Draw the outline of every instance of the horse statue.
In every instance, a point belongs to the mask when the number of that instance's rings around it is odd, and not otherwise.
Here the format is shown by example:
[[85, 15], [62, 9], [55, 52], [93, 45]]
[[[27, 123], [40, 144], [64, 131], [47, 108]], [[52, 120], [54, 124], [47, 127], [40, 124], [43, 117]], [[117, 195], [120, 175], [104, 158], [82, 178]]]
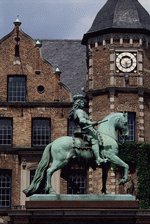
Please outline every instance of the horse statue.
[[[56, 194], [56, 191], [52, 188], [51, 181], [51, 177], [54, 172], [64, 167], [68, 164], [70, 160], [73, 160], [79, 157], [85, 159], [86, 161], [89, 160], [95, 161], [95, 158], [93, 152], [90, 147], [91, 146], [86, 146], [85, 142], [79, 137], [73, 137], [65, 136], [57, 139], [51, 143], [46, 146], [43, 153], [42, 158], [40, 162], [37, 167], [35, 174], [30, 186], [27, 189], [23, 190], [27, 197], [37, 192], [38, 191], [43, 180], [46, 174], [46, 191], [50, 194]], [[124, 184], [128, 179], [128, 172], [129, 166], [117, 156], [118, 152], [118, 135], [116, 131], [118, 129], [120, 132], [123, 139], [127, 138], [129, 133], [128, 126], [128, 117], [127, 113], [115, 113], [107, 116], [102, 120], [98, 126], [97, 130], [97, 134], [100, 136], [101, 140], [100, 152], [101, 158], [103, 158], [105, 162], [100, 165], [102, 169], [102, 193], [107, 194], [109, 193], [106, 188], [106, 184], [108, 171], [110, 169], [111, 163], [118, 165], [124, 168], [124, 175], [122, 179], [120, 179], [119, 184]], [[53, 160], [50, 168], [49, 169], [50, 158], [50, 154]]]

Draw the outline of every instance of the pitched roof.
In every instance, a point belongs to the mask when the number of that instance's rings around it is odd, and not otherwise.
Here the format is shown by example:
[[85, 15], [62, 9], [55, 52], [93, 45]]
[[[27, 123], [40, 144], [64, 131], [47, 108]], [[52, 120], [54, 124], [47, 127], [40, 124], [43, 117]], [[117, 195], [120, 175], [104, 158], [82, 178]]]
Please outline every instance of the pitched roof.
[[87, 72], [86, 63], [86, 47], [82, 45], [81, 44], [81, 40], [44, 40], [44, 39], [39, 41], [43, 44], [41, 49], [42, 53], [42, 56], [50, 62], [56, 70], [58, 64], [58, 66], [61, 72], [62, 72], [60, 76], [60, 81], [67, 85], [71, 91], [72, 95], [74, 95], [78, 93], [82, 93], [83, 95], [83, 91], [81, 89], [86, 87], [86, 70]]
[[86, 44], [88, 38], [91, 37], [105, 33], [112, 32], [121, 32], [121, 30], [127, 33], [127, 29], [133, 32], [133, 33], [138, 31], [140, 33], [145, 33], [147, 32], [150, 36], [150, 16], [148, 13], [139, 2], [138, 0], [107, 0], [106, 4], [101, 9], [96, 16], [94, 21], [90, 29], [84, 36], [82, 42], [84, 44]]

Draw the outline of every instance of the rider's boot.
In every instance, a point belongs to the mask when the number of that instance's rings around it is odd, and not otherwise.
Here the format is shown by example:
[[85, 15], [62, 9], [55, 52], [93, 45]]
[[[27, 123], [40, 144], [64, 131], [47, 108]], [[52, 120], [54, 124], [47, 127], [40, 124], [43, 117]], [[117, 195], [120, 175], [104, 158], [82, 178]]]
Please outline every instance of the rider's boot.
[[94, 153], [96, 160], [97, 165], [100, 166], [103, 161], [104, 160], [100, 157], [99, 150], [99, 145], [97, 140], [94, 141], [95, 144], [92, 144], [92, 149]]

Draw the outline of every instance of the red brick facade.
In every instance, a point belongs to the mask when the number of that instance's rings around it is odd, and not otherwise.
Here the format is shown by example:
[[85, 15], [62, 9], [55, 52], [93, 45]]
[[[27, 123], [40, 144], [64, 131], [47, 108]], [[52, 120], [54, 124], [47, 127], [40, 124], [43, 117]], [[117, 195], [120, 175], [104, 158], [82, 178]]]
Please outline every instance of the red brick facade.
[[[11, 170], [12, 176], [11, 201], [11, 207], [20, 205], [24, 205], [25, 200], [28, 200], [22, 192], [29, 184], [30, 175], [30, 171], [35, 170], [40, 160], [44, 147], [34, 147], [32, 143], [32, 127], [33, 119], [49, 119], [51, 126], [51, 141], [68, 134], [68, 120], [69, 112], [72, 106], [72, 96], [70, 91], [66, 85], [60, 82], [60, 74], [59, 70], [55, 70], [49, 62], [42, 58], [41, 51], [41, 45], [39, 41], [36, 42], [20, 29], [20, 23], [16, 22], [13, 31], [1, 40], [0, 47], [0, 73], [1, 77], [0, 82], [0, 118], [11, 118], [13, 123], [13, 142], [12, 146], [1, 146], [0, 167], [1, 170]], [[150, 68], [150, 55], [148, 37], [144, 35], [118, 34], [119, 35], [111, 34], [89, 39], [87, 48], [88, 66], [87, 93], [89, 112], [90, 118], [94, 121], [100, 121], [107, 115], [111, 113], [125, 111], [130, 112], [135, 114], [136, 122], [136, 141], [141, 143], [145, 142], [149, 142], [149, 135], [150, 127], [149, 110], [150, 102], [149, 98]], [[135, 196], [137, 192], [137, 171], [129, 175], [129, 181], [123, 186], [118, 186], [119, 173], [115, 174], [111, 168], [108, 175], [107, 189], [113, 194], [126, 193], [133, 193]], [[9, 102], [8, 97], [8, 85], [9, 77], [25, 77], [26, 83], [26, 102]], [[125, 52], [135, 52], [137, 56], [137, 70], [135, 73], [124, 74], [116, 70], [116, 52]], [[91, 168], [87, 170], [87, 194], [101, 194], [102, 182], [102, 170], [97, 168], [94, 172]], [[59, 183], [58, 193], [63, 194], [67, 194], [67, 181], [61, 177], [59, 172], [55, 177]], [[37, 90], [39, 86], [44, 87], [41, 92]], [[134, 179], [134, 189], [132, 189], [132, 179]]]
[[[21, 205], [25, 199], [21, 191], [27, 186], [24, 186], [23, 173], [26, 172], [26, 178], [29, 179], [29, 172], [36, 168], [41, 156], [43, 148], [41, 149], [32, 146], [32, 123], [34, 118], [46, 118], [50, 120], [51, 126], [51, 142], [57, 138], [62, 136], [67, 135], [69, 111], [72, 105], [72, 97], [70, 91], [64, 84], [60, 82], [60, 74], [59, 69], [55, 71], [51, 64], [41, 57], [41, 45], [39, 41], [36, 42], [20, 29], [20, 24], [16, 23], [13, 31], [1, 40], [1, 56], [0, 65], [1, 73], [0, 102], [0, 110], [1, 118], [11, 118], [13, 122], [13, 147], [1, 147], [1, 162], [0, 169], [8, 169], [12, 171], [12, 195], [11, 206]], [[114, 112], [127, 111], [136, 113], [136, 142], [149, 142], [149, 98], [148, 83], [150, 82], [149, 71], [149, 51], [147, 45], [144, 41], [146, 37], [144, 35], [142, 41], [140, 35], [135, 37], [130, 35], [125, 36], [121, 45], [121, 36], [110, 35], [99, 37], [99, 41], [91, 38], [88, 47], [88, 66], [87, 95], [89, 98], [89, 114], [92, 120], [100, 121], [107, 115]], [[132, 51], [137, 53], [138, 63], [136, 74], [131, 74], [127, 77], [123, 74], [117, 73], [115, 69], [115, 52]], [[8, 78], [11, 76], [21, 76], [26, 77], [26, 102], [8, 102]], [[101, 193], [102, 183], [102, 172], [98, 168], [95, 172], [90, 168], [87, 172], [87, 193]], [[110, 170], [108, 176], [107, 188], [111, 192], [116, 194], [121, 193], [126, 193], [128, 188], [129, 183], [125, 184], [124, 188], [118, 186], [118, 177]], [[67, 181], [60, 177], [60, 194], [67, 194]], [[137, 177], [135, 173], [134, 180], [136, 181], [135, 186], [134, 193], [136, 196], [137, 181]], [[44, 91], [38, 93], [38, 86], [44, 86]], [[16, 44], [19, 50], [19, 57], [16, 53]], [[8, 158], [10, 162], [8, 167], [7, 163]], [[133, 43], [131, 47], [131, 38]], [[29, 182], [25, 184], [28, 186]]]
[[[1, 153], [0, 160], [0, 170], [9, 170], [12, 172], [11, 207], [22, 205], [25, 203], [25, 199], [21, 199], [25, 196], [20, 192], [26, 187], [22, 181], [25, 170], [29, 174], [30, 170], [35, 169], [41, 157], [43, 149], [32, 146], [32, 123], [34, 118], [38, 118], [41, 119], [46, 118], [50, 120], [51, 128], [51, 141], [53, 141], [57, 138], [66, 135], [68, 126], [67, 121], [72, 103], [72, 96], [67, 86], [60, 82], [60, 74], [59, 70], [55, 70], [49, 62], [42, 58], [41, 51], [41, 45], [38, 41], [36, 42], [21, 30], [19, 22], [16, 22], [13, 31], [2, 39], [0, 45], [0, 73], [1, 77], [0, 82], [0, 118], [11, 118], [13, 125], [13, 141], [12, 146], [0, 146]], [[18, 77], [22, 76], [26, 78], [26, 102], [9, 102], [8, 97], [8, 80], [10, 76], [13, 77]], [[40, 93], [38, 90], [39, 85], [40, 86], [44, 87], [44, 91]], [[19, 46], [16, 51], [16, 45]], [[29, 175], [26, 179], [30, 179]], [[16, 55], [17, 52], [20, 55]]]

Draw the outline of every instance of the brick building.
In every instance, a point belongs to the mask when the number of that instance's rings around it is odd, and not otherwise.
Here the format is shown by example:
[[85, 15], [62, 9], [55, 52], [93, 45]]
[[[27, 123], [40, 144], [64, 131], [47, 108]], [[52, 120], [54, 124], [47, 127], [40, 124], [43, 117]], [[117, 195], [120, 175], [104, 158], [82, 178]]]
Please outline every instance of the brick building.
[[[0, 40], [0, 77], [0, 146], [1, 150], [0, 159], [0, 178], [1, 182], [0, 195], [0, 207], [4, 209], [11, 208], [15, 208], [25, 205], [25, 200], [28, 200], [22, 192], [30, 183], [45, 146], [59, 137], [70, 134], [71, 135], [74, 128], [73, 124], [68, 122], [69, 112], [73, 103], [72, 96], [77, 93], [82, 93], [86, 96], [87, 102], [85, 108], [89, 113], [91, 120], [101, 121], [107, 114], [125, 111], [129, 112], [130, 135], [128, 141], [135, 141], [140, 143], [149, 142], [150, 119], [149, 107], [150, 103], [149, 97], [150, 91], [149, 87], [150, 79], [150, 16], [137, 0], [108, 0], [103, 7], [98, 13], [91, 28], [83, 37], [81, 46], [80, 41], [72, 40], [37, 40], [35, 41], [21, 30], [21, 22], [17, 19], [14, 23], [14, 28], [12, 32]], [[70, 180], [80, 177], [79, 184], [83, 185], [82, 193], [95, 194], [101, 194], [101, 180], [102, 174], [100, 169], [92, 170], [92, 168], [80, 167], [74, 166], [70, 175]], [[74, 189], [69, 185], [69, 181], [60, 176], [60, 171], [57, 171], [52, 178], [52, 183], [55, 190], [60, 194], [74, 193]], [[118, 178], [111, 168], [108, 175], [108, 189], [112, 194], [125, 193], [128, 187], [128, 182], [122, 189], [118, 185]], [[135, 190], [134, 194], [136, 195], [137, 180], [137, 174], [135, 173], [131, 175], [135, 182]], [[6, 224], [9, 218], [4, 218]]]

